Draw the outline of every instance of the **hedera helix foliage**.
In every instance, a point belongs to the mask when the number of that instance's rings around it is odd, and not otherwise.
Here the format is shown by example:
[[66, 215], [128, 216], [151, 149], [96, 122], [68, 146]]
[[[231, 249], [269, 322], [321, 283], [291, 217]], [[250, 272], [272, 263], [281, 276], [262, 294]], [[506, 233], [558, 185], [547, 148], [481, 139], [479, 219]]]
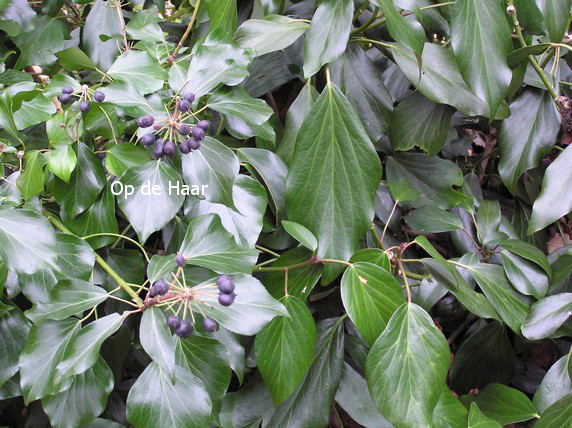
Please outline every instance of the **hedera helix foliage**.
[[432, 427], [569, 426], [572, 419], [571, 342], [572, 285], [571, 168], [572, 115], [569, 23], [572, 0], [354, 0], [321, 0], [58, 1], [0, 1], [0, 160], [0, 422], [8, 426], [104, 427], [326, 427]]

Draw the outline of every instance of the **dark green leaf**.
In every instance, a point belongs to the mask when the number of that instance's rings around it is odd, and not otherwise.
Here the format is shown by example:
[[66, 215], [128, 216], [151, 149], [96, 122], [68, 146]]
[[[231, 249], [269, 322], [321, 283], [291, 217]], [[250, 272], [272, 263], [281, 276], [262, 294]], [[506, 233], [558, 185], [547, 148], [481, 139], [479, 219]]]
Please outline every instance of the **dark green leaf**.
[[538, 7], [542, 13], [547, 30], [551, 41], [557, 43], [561, 43], [565, 33], [568, 29], [568, 18], [572, 4], [572, 0], [563, 0], [555, 2], [548, 0], [537, 0]]
[[424, 233], [436, 233], [445, 232], [462, 229], [463, 225], [459, 217], [449, 212], [430, 205], [427, 205], [416, 209], [411, 213], [404, 217], [409, 227]]
[[28, 151], [26, 154], [26, 166], [23, 173], [20, 176], [17, 181], [17, 185], [21, 192], [25, 200], [27, 200], [34, 196], [38, 195], [44, 191], [44, 176], [43, 167], [45, 163], [44, 155], [37, 151]]
[[143, 94], [151, 93], [161, 89], [167, 76], [165, 71], [158, 62], [153, 59], [148, 53], [134, 50], [129, 50], [124, 53], [114, 61], [113, 65], [108, 69], [107, 74], [112, 78], [126, 82], [134, 86], [139, 93]]
[[26, 342], [30, 328], [30, 323], [26, 319], [18, 308], [9, 305], [7, 312], [3, 313], [0, 318], [0, 336], [3, 340], [0, 340], [0, 387], [18, 372], [18, 362], [20, 353]]
[[82, 45], [83, 49], [88, 55], [95, 65], [104, 71], [110, 68], [115, 58], [119, 53], [119, 48], [116, 40], [111, 39], [104, 41], [100, 40], [100, 35], [104, 35], [110, 38], [121, 36], [121, 30], [123, 23], [118, 18], [117, 12], [109, 1], [97, 0], [88, 15], [82, 33]]
[[140, 332], [140, 339], [142, 347], [149, 355], [161, 368], [170, 379], [175, 383], [175, 342], [172, 335], [167, 326], [165, 316], [162, 310], [156, 307], [151, 307], [145, 311], [141, 319]]
[[468, 417], [467, 428], [502, 428], [501, 424], [493, 419], [489, 418], [482, 413], [479, 409], [477, 404], [474, 402], [470, 404], [470, 409]]
[[283, 220], [282, 224], [284, 228], [290, 235], [307, 248], [311, 251], [315, 251], [318, 245], [316, 237], [309, 230], [303, 226], [297, 223], [289, 221]]
[[33, 20], [34, 28], [24, 33], [20, 33], [13, 41], [20, 50], [20, 56], [15, 67], [18, 68], [34, 64], [45, 65], [53, 63], [57, 59], [53, 54], [64, 49], [64, 39], [68, 31], [64, 21], [55, 17], [45, 16], [36, 16]]
[[79, 48], [72, 47], [55, 53], [55, 57], [56, 56], [60, 64], [65, 70], [70, 71], [82, 71], [86, 69], [94, 69], [97, 67], [93, 63], [91, 59]]
[[392, 0], [373, 0], [372, 2], [377, 6], [381, 7], [386, 17], [388, 30], [392, 38], [406, 47], [410, 49], [420, 56], [423, 52], [425, 39], [425, 32], [420, 23], [415, 20], [405, 18], [396, 10]]
[[241, 87], [236, 87], [232, 88], [222, 88], [215, 92], [209, 99], [208, 107], [222, 114], [228, 114], [239, 118], [245, 121], [248, 125], [252, 126], [261, 125], [269, 119], [273, 112], [269, 105], [262, 100], [253, 98]]
[[572, 393], [572, 384], [568, 368], [570, 360], [570, 355], [565, 355], [555, 362], [543, 378], [534, 395], [533, 402], [534, 406], [538, 409], [538, 412], [542, 415], [544, 411], [557, 401], [566, 396]]
[[520, 422], [539, 417], [536, 409], [527, 396], [518, 390], [501, 384], [490, 384], [474, 397], [474, 401], [478, 406], [484, 415], [505, 425], [512, 423]]
[[546, 297], [532, 305], [531, 309], [522, 326], [522, 334], [530, 340], [536, 340], [551, 337], [556, 337], [560, 336], [557, 332], [558, 328], [566, 321], [570, 318], [570, 313], [572, 310], [572, 293], [563, 293]]

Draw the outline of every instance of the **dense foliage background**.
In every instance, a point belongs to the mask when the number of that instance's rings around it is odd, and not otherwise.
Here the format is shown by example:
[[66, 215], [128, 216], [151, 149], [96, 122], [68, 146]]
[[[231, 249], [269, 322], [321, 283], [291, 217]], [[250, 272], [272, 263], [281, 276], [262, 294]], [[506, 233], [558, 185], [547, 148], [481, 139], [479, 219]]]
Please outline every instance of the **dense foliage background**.
[[[174, 0], [72, 0], [4, 0], [0, 2], [0, 293], [0, 424], [17, 427], [205, 427], [212, 425], [227, 427], [432, 427], [569, 426], [572, 420], [571, 343], [572, 273], [572, 165], [571, 38], [568, 33], [572, 0], [301, 0]], [[203, 195], [177, 192], [185, 186], [208, 186]]]

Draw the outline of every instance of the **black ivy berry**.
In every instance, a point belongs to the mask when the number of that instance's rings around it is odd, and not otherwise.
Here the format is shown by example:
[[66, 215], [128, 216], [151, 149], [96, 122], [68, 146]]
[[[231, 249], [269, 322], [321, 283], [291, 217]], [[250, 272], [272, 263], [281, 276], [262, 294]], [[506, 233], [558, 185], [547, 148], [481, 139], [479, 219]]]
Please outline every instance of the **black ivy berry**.
[[191, 150], [197, 150], [200, 148], [201, 144], [200, 142], [195, 139], [195, 138], [192, 137], [186, 140], [188, 143]]
[[220, 292], [226, 294], [230, 294], [234, 292], [235, 286], [231, 277], [227, 275], [224, 275], [218, 278], [216, 283], [218, 287]]
[[216, 332], [218, 329], [218, 323], [212, 319], [207, 317], [205, 317], [203, 321], [203, 327], [205, 331], [210, 332]]
[[205, 132], [208, 131], [209, 125], [210, 125], [208, 121], [206, 120], [201, 120], [195, 125], [203, 129]]
[[182, 253], [177, 253], [176, 256], [176, 261], [179, 267], [183, 267], [185, 263], [185, 258]]
[[176, 152], [176, 148], [175, 144], [171, 141], [166, 141], [164, 144], [163, 151], [166, 156], [173, 157]]
[[154, 154], [157, 159], [162, 158], [164, 155], [164, 144], [162, 139], [157, 139], [159, 140], [156, 140], [154, 148]]
[[181, 112], [187, 112], [189, 111], [191, 106], [189, 102], [187, 100], [183, 100], [179, 103], [178, 107]]
[[180, 327], [181, 322], [179, 318], [175, 315], [169, 315], [171, 316], [167, 317], [167, 326], [173, 330], [175, 330]]
[[178, 132], [182, 135], [188, 135], [191, 131], [190, 125], [186, 123], [181, 123], [178, 127]]
[[195, 94], [191, 93], [187, 93], [183, 95], [183, 100], [184, 100], [190, 103], [194, 102], [195, 98]]
[[90, 106], [88, 102], [86, 101], [82, 101], [80, 104], [80, 110], [82, 113], [86, 113], [90, 111]]
[[66, 93], [64, 93], [60, 96], [60, 100], [61, 104], [68, 104], [71, 99], [71, 95]]
[[102, 92], [98, 90], [96, 92], [95, 90], [94, 97], [95, 101], [96, 101], [99, 103], [103, 102], [105, 99], [105, 94]]
[[154, 297], [155, 296], [162, 296], [168, 293], [170, 288], [170, 286], [165, 282], [161, 280], [159, 280], [153, 284], [150, 290], [150, 294]]
[[234, 301], [236, 296], [234, 293], [228, 294], [221, 293], [218, 298], [218, 302], [223, 306], [227, 307], [231, 305]]
[[72, 94], [74, 91], [72, 87], [68, 86], [64, 86], [62, 89], [62, 94]]
[[185, 140], [179, 144], [179, 149], [182, 154], [187, 154], [191, 152], [191, 148], [189, 143], [188, 140]]
[[198, 126], [194, 126], [192, 130], [192, 135], [195, 139], [200, 141], [200, 140], [204, 139], [205, 135], [205, 133], [204, 129]]
[[182, 338], [186, 338], [190, 336], [192, 334], [193, 328], [191, 324], [191, 323], [186, 320], [182, 320], [181, 319], [179, 327], [175, 329], [175, 334], [180, 337]]
[[150, 115], [147, 115], [140, 117], [137, 121], [139, 127], [143, 128], [147, 128], [153, 125], [154, 123], [154, 118]]
[[145, 147], [152, 145], [155, 141], [155, 135], [151, 133], [149, 134], [147, 134], [142, 137], [142, 142]]

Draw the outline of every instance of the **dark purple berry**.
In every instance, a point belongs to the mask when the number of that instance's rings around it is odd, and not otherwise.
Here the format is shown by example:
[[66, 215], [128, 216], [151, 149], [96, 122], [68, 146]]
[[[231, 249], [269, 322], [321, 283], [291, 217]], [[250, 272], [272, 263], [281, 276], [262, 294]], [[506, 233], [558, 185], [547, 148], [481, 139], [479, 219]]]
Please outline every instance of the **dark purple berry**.
[[218, 323], [212, 319], [207, 317], [203, 319], [203, 327], [205, 331], [210, 332], [216, 332], [218, 329]]
[[64, 93], [60, 96], [60, 100], [61, 104], [68, 104], [71, 99], [71, 95], [66, 93]]
[[191, 106], [189, 102], [186, 100], [181, 100], [178, 105], [178, 109], [182, 112], [187, 112], [189, 111]]
[[90, 111], [90, 106], [88, 102], [86, 101], [82, 101], [80, 104], [80, 110], [82, 113], [86, 113]]
[[194, 102], [195, 98], [195, 94], [191, 93], [187, 93], [183, 95], [183, 100], [185, 100], [190, 103]]
[[201, 128], [206, 132], [208, 130], [210, 123], [206, 120], [201, 120], [195, 125]]
[[200, 140], [204, 139], [205, 135], [205, 132], [203, 128], [196, 126], [194, 126], [192, 130], [192, 135], [195, 139], [200, 141]]
[[235, 286], [231, 277], [227, 275], [223, 275], [217, 279], [216, 283], [218, 287], [220, 292], [226, 294], [230, 294], [234, 292]]
[[178, 127], [178, 132], [182, 135], [188, 135], [191, 131], [190, 125], [186, 123], [181, 123]]
[[177, 253], [176, 256], [176, 260], [177, 264], [179, 267], [183, 267], [185, 264], [185, 258], [182, 253]]
[[180, 327], [181, 322], [179, 318], [175, 315], [171, 315], [167, 317], [167, 326], [173, 330], [175, 330]]
[[187, 154], [191, 152], [191, 148], [189, 143], [188, 140], [185, 140], [179, 144], [179, 149], [182, 154]]
[[178, 336], [182, 338], [186, 338], [190, 336], [192, 334], [193, 328], [191, 324], [191, 323], [186, 320], [181, 320], [178, 328], [176, 328], [175, 333]]
[[227, 307], [231, 305], [233, 303], [236, 296], [234, 293], [228, 294], [221, 293], [218, 298], [218, 302], [223, 306]]
[[142, 137], [142, 142], [145, 147], [152, 145], [155, 141], [155, 135], [151, 133], [149, 134], [147, 134]]
[[105, 94], [102, 92], [98, 90], [96, 90], [94, 94], [94, 98], [96, 102], [100, 103], [104, 101], [105, 99]]
[[68, 86], [64, 86], [62, 89], [62, 94], [72, 94], [74, 91], [72, 87]]
[[154, 118], [150, 115], [147, 115], [140, 117], [137, 122], [139, 127], [143, 128], [147, 128], [153, 125], [154, 121]]
[[186, 140], [189, 144], [190, 149], [193, 150], [197, 150], [200, 148], [201, 144], [200, 142], [195, 139], [195, 138], [192, 137]]
[[176, 152], [176, 148], [175, 144], [171, 141], [166, 141], [164, 144], [163, 151], [166, 156], [173, 157]]
[[161, 280], [159, 280], [152, 285], [150, 292], [153, 296], [162, 296], [168, 293], [170, 288], [170, 286], [165, 282]]
[[157, 139], [159, 140], [156, 140], [154, 148], [154, 154], [157, 159], [162, 158], [164, 155], [164, 144], [162, 139]]

